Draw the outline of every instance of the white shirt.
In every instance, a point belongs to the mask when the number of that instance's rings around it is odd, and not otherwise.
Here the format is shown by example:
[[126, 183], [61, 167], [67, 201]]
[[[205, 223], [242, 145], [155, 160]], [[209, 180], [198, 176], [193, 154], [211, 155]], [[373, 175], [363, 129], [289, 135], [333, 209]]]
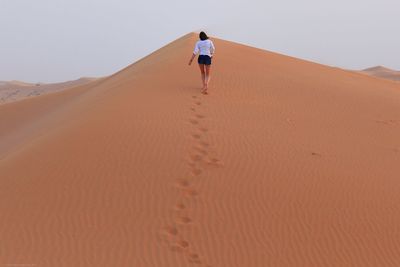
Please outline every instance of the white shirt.
[[208, 40], [201, 40], [196, 43], [193, 54], [194, 53], [196, 56], [199, 52], [200, 55], [207, 55], [211, 57], [214, 52], [215, 52], [215, 48], [213, 43], [211, 40], [207, 39]]

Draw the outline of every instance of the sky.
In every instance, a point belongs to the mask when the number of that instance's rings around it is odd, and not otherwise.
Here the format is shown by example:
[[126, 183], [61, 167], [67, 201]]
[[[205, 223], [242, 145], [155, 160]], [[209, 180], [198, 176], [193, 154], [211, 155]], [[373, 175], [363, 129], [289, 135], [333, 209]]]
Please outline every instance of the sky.
[[400, 0], [282, 0], [278, 1], [262, 0], [205, 0], [201, 1], [179, 0], [160, 1], [156, 0], [0, 0], [0, 80], [19, 80], [29, 82], [53, 82], [71, 80], [81, 77], [98, 77], [112, 74], [172, 41], [190, 32], [206, 31], [209, 35], [308, 60], [328, 65], [349, 69], [361, 69], [378, 65], [400, 70]]

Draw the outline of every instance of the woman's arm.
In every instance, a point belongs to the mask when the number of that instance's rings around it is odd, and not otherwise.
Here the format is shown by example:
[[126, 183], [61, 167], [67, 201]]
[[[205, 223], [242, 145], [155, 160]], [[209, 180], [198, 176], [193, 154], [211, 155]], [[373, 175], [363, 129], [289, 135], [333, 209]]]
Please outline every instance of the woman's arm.
[[210, 48], [211, 56], [212, 57], [214, 55], [215, 51], [215, 47], [212, 41], [210, 42], [211, 46]]
[[198, 46], [198, 41], [195, 45], [195, 47], [191, 58], [189, 62], [189, 64], [190, 66], [194, 58], [197, 54], [199, 51], [200, 50]]
[[193, 53], [188, 65], [190, 66], [194, 58], [195, 58], [196, 54]]

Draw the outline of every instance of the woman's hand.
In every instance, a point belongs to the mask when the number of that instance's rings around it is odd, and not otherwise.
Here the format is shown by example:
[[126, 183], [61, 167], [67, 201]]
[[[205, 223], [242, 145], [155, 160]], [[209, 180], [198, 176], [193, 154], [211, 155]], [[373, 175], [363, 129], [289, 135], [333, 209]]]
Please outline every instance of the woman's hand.
[[193, 61], [194, 57], [195, 59], [196, 54], [192, 54], [192, 56], [188, 64], [190, 66]]

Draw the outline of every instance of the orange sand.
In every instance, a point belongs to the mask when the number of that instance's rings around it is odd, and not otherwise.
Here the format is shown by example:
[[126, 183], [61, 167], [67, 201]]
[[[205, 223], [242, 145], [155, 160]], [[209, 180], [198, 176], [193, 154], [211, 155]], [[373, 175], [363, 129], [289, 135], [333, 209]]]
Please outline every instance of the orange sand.
[[400, 84], [309, 62], [225, 41], [214, 39], [217, 50], [212, 69], [213, 73], [208, 96], [200, 94], [201, 84], [198, 67], [187, 65], [196, 38], [195, 34], [189, 34], [108, 78], [69, 90], [0, 106], [0, 265], [17, 264], [51, 267], [109, 266], [128, 267], [163, 267], [210, 266], [214, 267], [317, 266], [400, 266]]

